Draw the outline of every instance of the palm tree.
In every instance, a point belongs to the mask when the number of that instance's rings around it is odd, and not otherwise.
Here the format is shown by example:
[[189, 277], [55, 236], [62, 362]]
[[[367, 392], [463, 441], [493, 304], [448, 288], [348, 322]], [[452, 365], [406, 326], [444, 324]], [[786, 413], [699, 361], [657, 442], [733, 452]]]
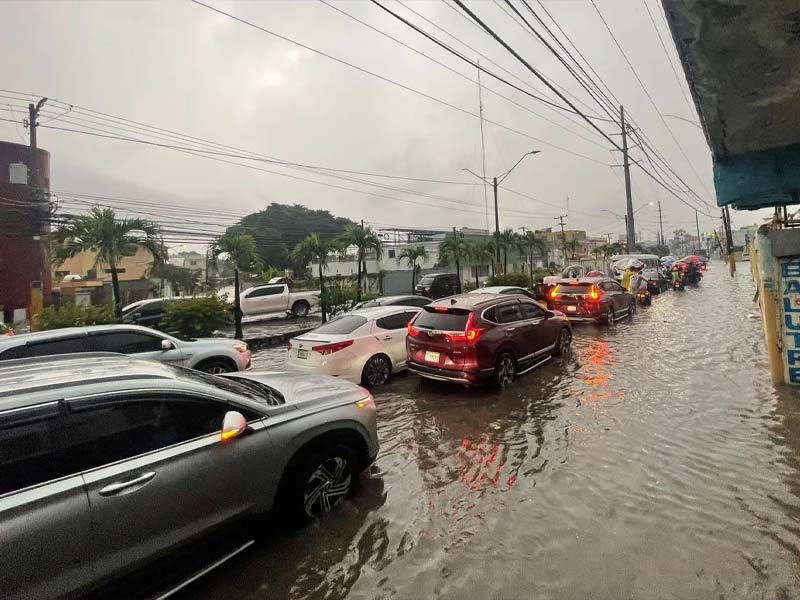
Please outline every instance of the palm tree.
[[470, 253], [469, 245], [462, 235], [455, 233], [449, 235], [438, 245], [439, 262], [444, 265], [455, 264], [460, 287], [461, 282], [461, 260], [468, 260]]
[[127, 219], [117, 219], [113, 209], [94, 207], [85, 215], [71, 216], [67, 222], [53, 233], [53, 261], [60, 263], [83, 252], [96, 252], [95, 267], [106, 264], [111, 272], [113, 297], [117, 316], [121, 316], [122, 301], [118, 275], [118, 264], [123, 257], [135, 255], [138, 247], [144, 248], [152, 254], [154, 265], [166, 259], [166, 249], [161, 238], [160, 227], [154, 222], [143, 218]]
[[248, 270], [254, 268], [258, 258], [254, 236], [248, 234], [238, 235], [232, 233], [223, 235], [212, 242], [211, 247], [211, 254], [215, 259], [222, 254], [226, 254], [233, 265], [234, 271], [234, 301], [235, 335], [237, 339], [243, 339], [242, 324], [242, 316], [239, 285], [239, 269]]
[[571, 258], [574, 259], [576, 258], [576, 253], [581, 247], [580, 241], [576, 239], [565, 241], [564, 245], [565, 251], [569, 251], [571, 254]]
[[479, 287], [478, 267], [488, 264], [493, 264], [495, 257], [494, 241], [487, 239], [475, 239], [469, 245], [469, 254], [470, 260], [475, 264], [475, 280], [476, 288]]
[[504, 274], [507, 273], [508, 251], [518, 246], [517, 242], [519, 235], [511, 229], [509, 228], [501, 233], [498, 239], [499, 245], [503, 253], [504, 263]]
[[317, 233], [311, 233], [301, 242], [297, 244], [292, 253], [293, 258], [297, 264], [301, 264], [305, 265], [312, 261], [318, 262], [318, 271], [320, 291], [322, 318], [322, 322], [326, 322], [327, 318], [327, 311], [323, 272], [327, 268], [329, 253], [335, 249], [333, 243], [321, 240]]
[[414, 294], [416, 278], [417, 264], [417, 260], [422, 259], [423, 263], [427, 257], [427, 253], [424, 247], [405, 247], [397, 257], [398, 261], [405, 259], [412, 270], [412, 279], [411, 294]]
[[365, 259], [367, 251], [372, 250], [376, 253], [376, 259], [381, 260], [383, 253], [383, 246], [379, 237], [369, 226], [365, 226], [353, 223], [347, 226], [345, 231], [341, 238], [341, 243], [350, 246], [356, 246], [357, 250], [358, 271], [357, 284], [357, 301], [360, 301], [362, 292], [362, 282], [365, 278], [367, 272]]
[[524, 233], [524, 235], [518, 238], [523, 252], [525, 253], [528, 260], [530, 273], [531, 285], [532, 287], [534, 285], [533, 276], [533, 259], [535, 251], [539, 256], [543, 255], [546, 249], [546, 244], [543, 238], [535, 234], [535, 232], [529, 230]]

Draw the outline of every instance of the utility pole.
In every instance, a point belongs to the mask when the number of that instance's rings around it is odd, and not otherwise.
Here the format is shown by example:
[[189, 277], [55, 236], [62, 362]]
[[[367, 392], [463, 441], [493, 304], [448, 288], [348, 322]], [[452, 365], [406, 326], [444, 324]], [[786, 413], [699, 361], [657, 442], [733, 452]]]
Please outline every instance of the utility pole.
[[695, 209], [696, 230], [697, 236], [697, 242], [698, 254], [700, 253], [701, 249], [701, 242], [699, 226], [698, 213], [699, 212]]
[[731, 277], [733, 277], [736, 270], [735, 259], [733, 251], [732, 228], [731, 229], [730, 215], [728, 205], [722, 208], [724, 228], [725, 226], [726, 243]]
[[558, 220], [561, 227], [562, 237], [562, 250], [564, 254], [565, 265], [566, 263], [566, 240], [564, 226], [564, 220], [568, 215], [562, 215], [553, 219]]
[[611, 243], [611, 239], [612, 233], [606, 233], [607, 238], [608, 242], [608, 245], [612, 244]]
[[36, 331], [44, 308], [44, 299], [43, 295], [45, 274], [43, 270], [46, 257], [43, 235], [44, 231], [42, 212], [42, 202], [46, 201], [42, 192], [42, 186], [37, 157], [37, 120], [39, 112], [47, 100], [46, 97], [39, 100], [37, 104], [29, 103], [29, 117], [28, 122], [30, 138], [30, 164], [28, 181], [32, 207], [32, 222], [34, 249], [34, 261], [31, 280], [29, 317], [31, 331]]
[[622, 135], [622, 144], [623, 162], [625, 181], [626, 203], [627, 214], [626, 225], [627, 240], [628, 252], [632, 252], [635, 247], [635, 230], [633, 214], [633, 204], [631, 192], [630, 167], [629, 162], [626, 125], [624, 115], [624, 108], [621, 104], [620, 112]]
[[[457, 278], [459, 282], [459, 288], [460, 286], [461, 278], [461, 274], [459, 250], [458, 245], [456, 245], [455, 260], [456, 264], [456, 268]], [[458, 240], [458, 236], [455, 225], [452, 229], [454, 240], [456, 243]]]
[[[484, 180], [483, 190], [484, 194], [486, 229], [488, 230], [489, 226], [489, 214], [487, 193], [486, 184], [486, 158], [484, 132], [483, 106], [482, 99], [481, 72], [479, 60], [476, 63], [478, 68], [477, 69], [478, 96], [479, 102], [480, 130], [482, 157], [482, 177]], [[495, 199], [496, 197], [496, 189], [495, 191]]]
[[496, 272], [499, 268], [500, 262], [500, 240], [499, 219], [498, 196], [498, 182], [497, 177], [494, 177], [492, 182], [494, 199], [495, 227], [495, 240], [496, 262]]
[[660, 239], [661, 237], [660, 243], [662, 246], [666, 245], [666, 241], [664, 236], [663, 227], [662, 213], [660, 199], [658, 199], [659, 225]]

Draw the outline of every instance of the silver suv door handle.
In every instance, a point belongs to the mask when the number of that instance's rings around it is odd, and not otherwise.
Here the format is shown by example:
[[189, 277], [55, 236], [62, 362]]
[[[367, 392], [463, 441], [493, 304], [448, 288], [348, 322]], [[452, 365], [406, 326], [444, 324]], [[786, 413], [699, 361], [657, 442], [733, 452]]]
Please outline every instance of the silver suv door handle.
[[131, 480], [120, 482], [110, 484], [99, 490], [99, 494], [102, 496], [108, 496], [116, 494], [124, 490], [147, 482], [154, 478], [157, 472], [147, 472]]
[[381, 340], [387, 341], [392, 339], [392, 337], [391, 335], [387, 335], [379, 338]]

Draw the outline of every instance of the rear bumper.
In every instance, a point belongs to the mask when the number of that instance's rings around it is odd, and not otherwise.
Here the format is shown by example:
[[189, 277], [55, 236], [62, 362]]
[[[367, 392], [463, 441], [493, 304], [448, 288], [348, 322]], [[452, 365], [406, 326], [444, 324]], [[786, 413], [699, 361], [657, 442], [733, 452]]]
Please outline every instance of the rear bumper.
[[491, 369], [485, 372], [479, 371], [462, 371], [440, 368], [408, 361], [407, 366], [410, 371], [428, 379], [468, 385], [477, 385], [489, 379], [491, 375]]

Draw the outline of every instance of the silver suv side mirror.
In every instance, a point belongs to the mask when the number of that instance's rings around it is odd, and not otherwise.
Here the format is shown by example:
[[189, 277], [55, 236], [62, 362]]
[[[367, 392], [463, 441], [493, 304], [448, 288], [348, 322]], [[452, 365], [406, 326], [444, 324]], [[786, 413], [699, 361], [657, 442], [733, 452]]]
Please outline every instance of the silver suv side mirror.
[[164, 351], [170, 350], [174, 348], [174, 347], [173, 343], [169, 340], [165, 339], [161, 341], [161, 349]]

